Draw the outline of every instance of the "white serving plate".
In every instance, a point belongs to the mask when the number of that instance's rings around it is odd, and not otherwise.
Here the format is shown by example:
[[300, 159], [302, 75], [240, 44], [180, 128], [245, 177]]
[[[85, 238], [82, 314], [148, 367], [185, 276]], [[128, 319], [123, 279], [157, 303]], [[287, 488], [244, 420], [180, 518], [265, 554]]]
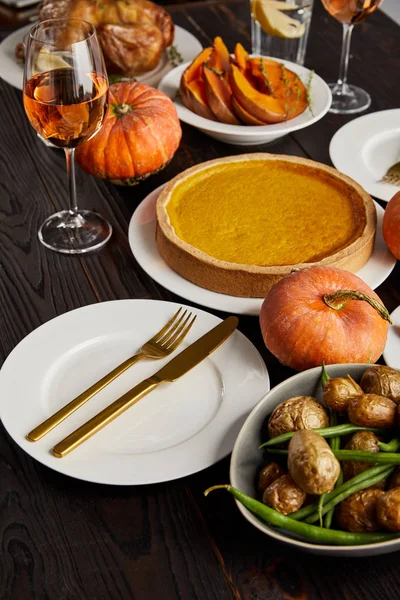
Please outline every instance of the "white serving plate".
[[[161, 186], [146, 197], [137, 208], [132, 217], [129, 225], [128, 234], [129, 243], [133, 254], [143, 270], [162, 286], [185, 299], [203, 306], [236, 314], [259, 315], [263, 299], [232, 296], [211, 291], [201, 287], [185, 279], [169, 267], [159, 254], [155, 239], [156, 222], [155, 207], [157, 198], [163, 186]], [[377, 213], [377, 230], [374, 249], [369, 261], [356, 274], [362, 279], [373, 289], [379, 286], [389, 275], [396, 264], [396, 260], [387, 247], [382, 234], [382, 221], [384, 210], [375, 202]]]

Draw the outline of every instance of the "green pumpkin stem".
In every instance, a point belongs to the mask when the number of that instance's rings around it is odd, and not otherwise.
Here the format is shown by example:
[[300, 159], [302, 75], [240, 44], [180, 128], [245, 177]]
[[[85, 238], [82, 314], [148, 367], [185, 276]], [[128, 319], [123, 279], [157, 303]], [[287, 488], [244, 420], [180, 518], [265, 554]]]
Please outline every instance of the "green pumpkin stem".
[[121, 117], [127, 114], [132, 111], [132, 107], [130, 104], [124, 103], [122, 104], [116, 104], [112, 106], [112, 110], [115, 116], [120, 117]]
[[388, 311], [382, 303], [364, 293], [353, 290], [339, 290], [323, 296], [324, 303], [334, 310], [338, 310], [342, 309], [348, 300], [359, 300], [367, 302], [371, 307], [375, 309], [382, 318], [392, 324], [392, 320]]

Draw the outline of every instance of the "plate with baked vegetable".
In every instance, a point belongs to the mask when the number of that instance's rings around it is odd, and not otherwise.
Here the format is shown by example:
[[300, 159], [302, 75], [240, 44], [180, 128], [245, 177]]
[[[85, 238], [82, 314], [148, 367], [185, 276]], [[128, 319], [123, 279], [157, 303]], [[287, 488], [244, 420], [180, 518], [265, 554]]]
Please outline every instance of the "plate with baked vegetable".
[[[134, 79], [155, 87], [163, 77], [172, 69], [184, 62], [192, 60], [201, 51], [202, 46], [195, 36], [188, 31], [174, 24], [168, 12], [162, 7], [147, 0], [104, 0], [98, 3], [91, 0], [67, 0], [63, 2], [54, 2], [54, 0], [46, 0], [42, 3], [39, 15], [39, 21], [51, 18], [80, 18], [91, 22], [95, 25], [105, 59], [110, 82]], [[0, 77], [18, 89], [23, 89], [23, 69], [25, 41], [33, 24], [29, 24], [8, 35], [0, 45]]]
[[207, 495], [215, 489], [225, 489], [233, 495], [241, 512], [250, 523], [269, 536], [302, 550], [318, 554], [342, 556], [369, 556], [400, 550], [400, 433], [399, 429], [400, 371], [383, 365], [357, 364], [336, 364], [301, 372], [278, 385], [265, 395], [249, 415], [238, 436], [232, 454], [229, 485], [214, 486], [205, 491]]
[[230, 53], [222, 38], [218, 35], [209, 47], [204, 48], [193, 60], [175, 68], [160, 81], [159, 88], [175, 102], [179, 118], [215, 139], [228, 143], [247, 146], [270, 142], [289, 133], [311, 125], [323, 117], [329, 109], [331, 102], [331, 93], [328, 86], [318, 75], [302, 66], [286, 61], [277, 60], [270, 57], [249, 55], [240, 43], [236, 44]]

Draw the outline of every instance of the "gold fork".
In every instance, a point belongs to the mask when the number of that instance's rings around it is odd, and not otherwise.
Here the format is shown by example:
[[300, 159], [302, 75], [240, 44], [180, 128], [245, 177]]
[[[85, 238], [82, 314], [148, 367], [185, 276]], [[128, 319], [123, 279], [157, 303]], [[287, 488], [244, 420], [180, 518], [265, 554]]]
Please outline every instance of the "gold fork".
[[179, 346], [191, 328], [196, 318], [190, 311], [187, 315], [187, 309], [182, 313], [182, 306], [161, 330], [156, 333], [153, 337], [143, 344], [139, 352], [127, 359], [90, 387], [50, 417], [35, 428], [26, 436], [29, 441], [36, 441], [40, 439], [105, 387], [138, 361], [144, 358], [159, 359], [167, 357], [170, 354]]
[[393, 165], [388, 169], [386, 173], [383, 177], [381, 181], [385, 183], [388, 183], [396, 186], [400, 186], [400, 161]]

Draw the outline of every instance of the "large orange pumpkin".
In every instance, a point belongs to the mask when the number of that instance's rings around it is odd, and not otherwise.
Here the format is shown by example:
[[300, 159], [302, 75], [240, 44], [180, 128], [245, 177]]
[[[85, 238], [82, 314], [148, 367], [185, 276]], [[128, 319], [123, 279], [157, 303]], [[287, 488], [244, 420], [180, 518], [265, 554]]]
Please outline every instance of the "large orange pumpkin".
[[266, 347], [283, 363], [299, 371], [325, 364], [342, 363], [375, 363], [385, 347], [390, 316], [378, 297], [368, 285], [355, 275], [344, 270], [332, 267], [315, 266], [295, 272], [280, 280], [270, 291], [263, 303], [260, 315], [260, 325]]
[[170, 98], [163, 93], [147, 85], [135, 82], [122, 82], [111, 85], [109, 89], [109, 102], [107, 114], [101, 129], [93, 138], [76, 149], [76, 161], [84, 171], [92, 175], [123, 185], [132, 185], [163, 168], [171, 160], [179, 145], [182, 133], [180, 124], [175, 107]]

